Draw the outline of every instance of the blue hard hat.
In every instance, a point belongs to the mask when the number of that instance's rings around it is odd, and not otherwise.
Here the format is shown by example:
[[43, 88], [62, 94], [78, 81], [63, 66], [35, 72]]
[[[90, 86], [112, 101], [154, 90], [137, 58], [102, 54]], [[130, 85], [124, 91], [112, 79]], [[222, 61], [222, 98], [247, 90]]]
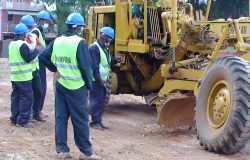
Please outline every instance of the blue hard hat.
[[18, 35], [28, 33], [29, 31], [28, 27], [24, 24], [23, 23], [19, 23], [19, 24], [15, 26], [14, 33], [14, 34]]
[[33, 17], [30, 15], [25, 15], [27, 16], [23, 16], [21, 19], [20, 23], [22, 23], [26, 25], [27, 26], [35, 26], [36, 24]]
[[138, 9], [136, 5], [137, 4], [133, 4], [132, 9], [132, 17], [137, 16], [138, 18], [139, 13]]
[[110, 27], [105, 27], [101, 28], [101, 31], [100, 32], [108, 36], [113, 39], [114, 39], [114, 29], [113, 29]]
[[85, 25], [84, 20], [84, 18], [80, 15], [82, 14], [76, 13], [72, 13], [67, 17], [66, 24], [81, 26], [84, 26]]
[[40, 11], [37, 16], [39, 19], [42, 19], [49, 20], [50, 22], [51, 18], [49, 12], [42, 10], [44, 11]]

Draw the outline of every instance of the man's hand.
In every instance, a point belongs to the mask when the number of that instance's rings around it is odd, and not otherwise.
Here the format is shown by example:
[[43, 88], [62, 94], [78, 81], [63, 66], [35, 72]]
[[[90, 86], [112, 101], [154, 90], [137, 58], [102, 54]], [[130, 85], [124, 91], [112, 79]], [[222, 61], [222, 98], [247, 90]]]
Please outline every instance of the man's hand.
[[60, 73], [58, 71], [53, 74], [53, 79], [56, 80], [60, 77]]
[[100, 86], [98, 87], [105, 88], [106, 86], [106, 82], [102, 80], [101, 80], [98, 85]]
[[119, 55], [115, 58], [118, 63], [120, 63], [122, 60], [122, 54], [117, 54]]
[[37, 45], [36, 48], [39, 52], [39, 53], [45, 48], [43, 46]]

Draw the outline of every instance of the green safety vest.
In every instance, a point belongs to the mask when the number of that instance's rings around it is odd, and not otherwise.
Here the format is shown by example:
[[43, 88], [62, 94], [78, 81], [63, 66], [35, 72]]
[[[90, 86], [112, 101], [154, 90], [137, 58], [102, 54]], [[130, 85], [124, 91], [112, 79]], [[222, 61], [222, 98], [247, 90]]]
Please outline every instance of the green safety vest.
[[41, 31], [37, 28], [35, 28], [30, 32], [37, 31], [38, 31], [39, 35], [39, 39], [43, 47], [44, 46], [45, 48], [46, 45], [45, 40], [42, 35]]
[[63, 36], [56, 38], [53, 45], [53, 49], [51, 58], [51, 62], [56, 66], [60, 74], [60, 77], [56, 80], [62, 85], [66, 88], [72, 90], [78, 89], [83, 86], [85, 85], [85, 81], [83, 79], [80, 71], [78, 67], [78, 63], [76, 57], [77, 50], [79, 42], [83, 39], [75, 35], [76, 36], [71, 36], [67, 37]]
[[161, 2], [158, 0], [155, 5], [156, 5], [157, 8], [160, 8], [161, 6]]
[[19, 41], [12, 41], [9, 46], [9, 63], [11, 71], [11, 81], [27, 81], [32, 80], [32, 68], [31, 63], [27, 63], [22, 57], [20, 53], [20, 48], [22, 44], [26, 43], [26, 42], [22, 40], [17, 40]]
[[161, 1], [159, 0], [149, 0], [149, 1], [152, 7], [153, 6], [157, 8], [160, 8], [161, 6]]
[[[94, 42], [93, 45], [96, 45], [99, 49], [100, 57], [99, 70], [101, 78], [101, 79], [106, 81], [109, 77], [109, 74], [111, 69], [110, 68], [111, 56], [108, 52], [107, 54], [109, 54], [108, 58], [105, 53], [98, 43], [99, 42]], [[94, 82], [94, 77], [93, 80]]]
[[[29, 48], [32, 50], [36, 49], [35, 48], [37, 43], [36, 38], [37, 37], [36, 34], [32, 33], [30, 33], [31, 38], [32, 42], [35, 42], [31, 44], [28, 44]], [[37, 56], [31, 63], [32, 63], [32, 71], [34, 71], [39, 70], [38, 55]]]

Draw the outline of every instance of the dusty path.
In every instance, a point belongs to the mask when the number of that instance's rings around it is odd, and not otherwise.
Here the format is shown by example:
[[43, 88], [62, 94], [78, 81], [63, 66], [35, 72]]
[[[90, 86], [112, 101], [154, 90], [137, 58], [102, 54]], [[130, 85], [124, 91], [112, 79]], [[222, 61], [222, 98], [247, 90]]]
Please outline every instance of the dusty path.
[[[156, 121], [156, 114], [154, 108], [149, 107], [144, 104], [144, 100], [140, 97], [136, 97], [129, 95], [121, 95], [117, 96], [112, 96], [111, 103], [106, 110], [104, 117], [104, 123], [112, 129], [103, 131], [95, 130], [91, 130], [91, 140], [94, 149], [97, 154], [103, 157], [104, 160], [246, 160], [250, 159], [250, 143], [239, 153], [229, 156], [213, 154], [203, 150], [198, 144], [195, 134], [190, 131], [169, 132], [159, 127]], [[49, 160], [56, 159], [54, 140], [54, 120], [53, 103], [52, 74], [48, 72], [48, 89], [44, 111], [49, 116], [46, 123], [36, 123], [35, 127], [31, 129], [20, 128], [14, 127], [9, 125], [10, 96], [11, 90], [9, 79], [8, 65], [0, 59], [0, 160]], [[74, 159], [77, 159], [79, 152], [74, 144], [71, 122], [69, 125], [69, 144]]]

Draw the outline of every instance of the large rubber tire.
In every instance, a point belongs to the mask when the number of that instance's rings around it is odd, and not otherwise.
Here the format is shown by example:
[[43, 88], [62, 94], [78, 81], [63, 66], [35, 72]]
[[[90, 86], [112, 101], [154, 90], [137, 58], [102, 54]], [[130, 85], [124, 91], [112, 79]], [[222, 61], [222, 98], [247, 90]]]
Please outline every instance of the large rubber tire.
[[[197, 132], [197, 136], [200, 141], [200, 145], [201, 145], [207, 150], [218, 153], [228, 154], [232, 154], [239, 151], [247, 142], [250, 137], [250, 66], [248, 62], [238, 57], [223, 57], [218, 59], [217, 59], [208, 71], [202, 80], [201, 85], [199, 89], [199, 94], [197, 98], [195, 118], [196, 122]], [[231, 102], [230, 109], [224, 122], [221, 127], [215, 129], [209, 124], [209, 120], [207, 112], [208, 103], [210, 94], [214, 85], [221, 80], [226, 81], [229, 85], [231, 98], [230, 99]]]

